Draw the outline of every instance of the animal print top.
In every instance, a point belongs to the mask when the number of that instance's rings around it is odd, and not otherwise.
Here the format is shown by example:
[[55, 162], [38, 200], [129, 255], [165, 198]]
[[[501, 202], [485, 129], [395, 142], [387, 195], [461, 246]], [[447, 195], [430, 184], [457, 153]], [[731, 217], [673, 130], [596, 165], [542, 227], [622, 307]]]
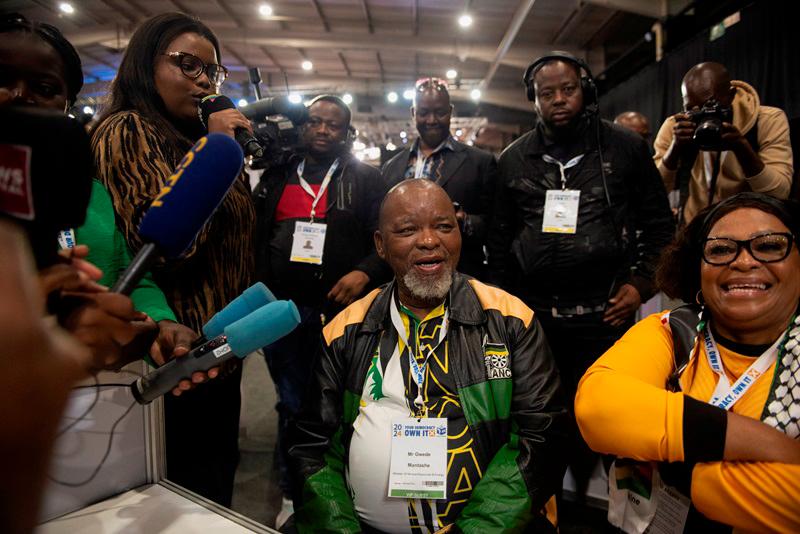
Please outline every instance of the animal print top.
[[[251, 284], [254, 277], [254, 247], [255, 213], [247, 183], [241, 178], [233, 186], [211, 219], [203, 228], [191, 249], [180, 259], [159, 262], [152, 270], [153, 278], [164, 293], [175, 312], [179, 322], [199, 332], [203, 324]], [[92, 137], [92, 145], [98, 176], [111, 195], [118, 225], [132, 251], [136, 253], [143, 244], [138, 234], [138, 227], [145, 212], [184, 154], [169, 154], [162, 137], [153, 124], [133, 110], [112, 114], [97, 127]]]

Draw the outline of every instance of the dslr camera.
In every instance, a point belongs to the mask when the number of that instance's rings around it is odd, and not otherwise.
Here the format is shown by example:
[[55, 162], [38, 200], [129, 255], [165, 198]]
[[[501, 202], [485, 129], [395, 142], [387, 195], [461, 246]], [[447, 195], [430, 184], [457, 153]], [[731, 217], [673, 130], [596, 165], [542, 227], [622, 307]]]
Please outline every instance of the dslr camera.
[[687, 111], [686, 114], [692, 122], [696, 125], [693, 139], [697, 145], [702, 150], [721, 150], [722, 140], [721, 138], [723, 122], [732, 122], [732, 108], [728, 107], [723, 107], [719, 102], [712, 98], [704, 103], [701, 109]]

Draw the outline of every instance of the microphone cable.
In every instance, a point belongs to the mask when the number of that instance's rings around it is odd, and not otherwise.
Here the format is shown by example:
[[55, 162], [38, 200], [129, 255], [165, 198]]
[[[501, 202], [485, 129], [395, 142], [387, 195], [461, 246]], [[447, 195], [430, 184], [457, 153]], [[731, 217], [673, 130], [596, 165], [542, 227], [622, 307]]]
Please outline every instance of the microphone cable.
[[[107, 444], [103, 455], [99, 462], [88, 477], [83, 480], [77, 482], [62, 480], [57, 478], [50, 474], [47, 475], [48, 480], [60, 485], [70, 487], [81, 487], [93, 481], [99, 473], [110, 455], [117, 426], [121, 423], [124, 418], [128, 415], [137, 404], [134, 398], [131, 403], [117, 419], [113, 423], [108, 433], [109, 435]], [[116, 383], [100, 383], [96, 375], [94, 376], [95, 384], [77, 386], [73, 388], [74, 390], [91, 388], [95, 388], [95, 394], [93, 399], [88, 408], [77, 418], [58, 432], [57, 437], [62, 436], [80, 422], [85, 419], [98, 403], [99, 399], [100, 388], [109, 387], [122, 387], [129, 388], [130, 384]], [[118, 372], [131, 374], [141, 378], [142, 374], [134, 371], [126, 370], [122, 370]]]

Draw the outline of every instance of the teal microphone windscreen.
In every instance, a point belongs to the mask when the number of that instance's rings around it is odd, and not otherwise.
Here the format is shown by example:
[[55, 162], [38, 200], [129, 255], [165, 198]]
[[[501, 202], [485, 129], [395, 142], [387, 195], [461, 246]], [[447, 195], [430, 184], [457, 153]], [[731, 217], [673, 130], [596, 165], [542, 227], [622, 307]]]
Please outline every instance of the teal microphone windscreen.
[[252, 352], [272, 343], [291, 332], [300, 323], [300, 317], [296, 305], [291, 301], [282, 300], [269, 303], [225, 328], [224, 333], [231, 349], [238, 357], [243, 358]]
[[244, 159], [242, 150], [234, 139], [221, 133], [212, 133], [201, 138], [185, 156], [175, 171], [166, 181], [158, 195], [153, 201], [144, 216], [139, 228], [139, 233], [143, 241], [155, 244], [160, 254], [169, 258], [178, 257], [190, 247], [197, 235], [222, 201], [241, 171]]
[[257, 282], [246, 290], [215, 315], [203, 326], [202, 331], [204, 335], [207, 339], [211, 339], [220, 335], [224, 332], [225, 327], [266, 305], [277, 300], [270, 290], [261, 282]]

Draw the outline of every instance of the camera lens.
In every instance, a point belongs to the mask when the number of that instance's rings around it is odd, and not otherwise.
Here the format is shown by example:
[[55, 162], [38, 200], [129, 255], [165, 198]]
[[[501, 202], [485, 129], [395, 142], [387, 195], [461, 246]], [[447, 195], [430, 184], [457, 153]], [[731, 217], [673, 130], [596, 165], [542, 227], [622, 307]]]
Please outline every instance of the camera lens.
[[720, 148], [721, 144], [721, 138], [722, 122], [716, 118], [709, 118], [699, 123], [696, 129], [693, 138], [701, 150], [716, 150]]

